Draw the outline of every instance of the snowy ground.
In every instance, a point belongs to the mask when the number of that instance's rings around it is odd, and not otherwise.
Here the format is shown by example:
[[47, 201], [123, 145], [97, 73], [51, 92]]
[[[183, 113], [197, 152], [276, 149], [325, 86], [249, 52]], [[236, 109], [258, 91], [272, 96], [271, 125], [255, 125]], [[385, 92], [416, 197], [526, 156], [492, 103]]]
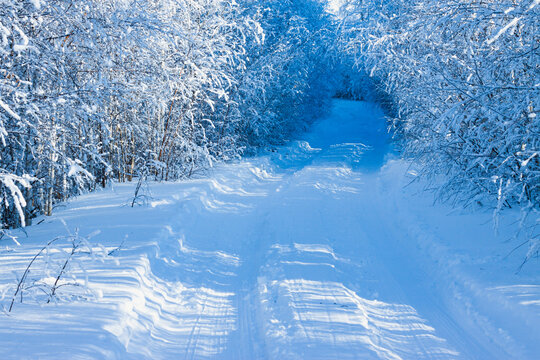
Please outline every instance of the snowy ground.
[[[366, 103], [336, 101], [331, 116], [319, 122], [302, 140], [264, 156], [218, 167], [207, 179], [151, 185], [151, 197], [144, 206], [128, 207], [135, 184], [125, 184], [74, 199], [41, 223], [27, 228], [27, 236], [17, 230], [19, 246], [5, 238], [0, 241], [0, 295], [4, 313], [0, 313], [0, 359], [215, 359], [535, 359], [540, 352], [540, 273], [536, 262], [515, 274], [523, 253], [506, 256], [515, 244], [506, 242], [512, 218], [501, 225], [501, 235], [494, 236], [488, 212], [473, 212], [432, 205], [432, 195], [421, 193], [419, 185], [404, 187], [411, 179], [405, 163], [387, 158], [388, 149], [381, 112]], [[46, 255], [37, 258], [25, 282], [22, 304], [18, 295], [11, 312], [7, 312], [17, 285], [29, 262], [48, 240], [77, 231], [83, 237], [97, 230], [102, 231], [90, 239], [93, 254], [76, 253], [61, 282], [78, 282], [81, 286], [62, 286], [49, 305], [46, 292], [58, 274], [70, 246], [61, 238]]]

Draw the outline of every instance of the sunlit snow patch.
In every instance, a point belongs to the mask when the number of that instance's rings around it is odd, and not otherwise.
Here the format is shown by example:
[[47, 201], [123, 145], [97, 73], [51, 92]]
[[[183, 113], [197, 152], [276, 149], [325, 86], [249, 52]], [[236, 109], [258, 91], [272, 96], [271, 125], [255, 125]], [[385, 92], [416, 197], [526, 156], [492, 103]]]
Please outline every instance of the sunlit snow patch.
[[[413, 307], [403, 304], [391, 304], [376, 300], [364, 299], [342, 284], [337, 282], [312, 281], [301, 279], [290, 279], [282, 281], [267, 281], [262, 277], [259, 284], [264, 309], [270, 319], [267, 323], [266, 332], [273, 342], [272, 358], [305, 359], [356, 359], [360, 358], [377, 359], [430, 359], [434, 358], [455, 359], [459, 358], [459, 354], [448, 345], [445, 340], [435, 336], [435, 330], [423, 320]], [[287, 313], [279, 313], [280, 309], [289, 309]]]

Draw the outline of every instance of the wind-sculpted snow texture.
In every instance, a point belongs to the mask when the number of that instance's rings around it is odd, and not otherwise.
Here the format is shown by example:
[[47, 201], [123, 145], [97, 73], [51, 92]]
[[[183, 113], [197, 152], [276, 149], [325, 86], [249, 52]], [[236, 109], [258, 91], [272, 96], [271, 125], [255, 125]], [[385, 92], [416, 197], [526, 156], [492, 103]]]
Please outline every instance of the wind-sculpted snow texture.
[[[62, 288], [56, 303], [46, 304], [37, 297], [18, 298], [11, 313], [0, 314], [0, 359], [340, 359], [533, 359], [540, 349], [540, 293], [538, 269], [530, 265], [514, 276], [519, 257], [503, 258], [513, 246], [494, 240], [489, 224], [481, 225], [491, 214], [449, 214], [447, 208], [433, 207], [428, 196], [415, 194], [416, 188], [402, 186], [408, 182], [406, 163], [389, 159], [383, 114], [371, 104], [335, 100], [332, 115], [316, 123], [304, 141], [297, 141], [263, 156], [217, 167], [211, 177], [175, 183], [151, 184], [146, 206], [129, 207], [134, 185], [122, 184], [110, 189], [78, 197], [40, 224], [27, 228], [28, 237], [18, 230], [20, 247], [2, 240], [0, 272], [1, 303], [6, 310], [25, 266], [47, 241], [67, 231], [59, 220], [63, 220], [71, 232], [78, 228], [81, 236], [101, 230], [90, 242], [103, 245], [108, 256], [93, 261], [83, 253], [70, 273], [78, 279], [87, 278], [88, 291], [70, 298], [71, 288]], [[34, 277], [44, 265], [36, 264]]]

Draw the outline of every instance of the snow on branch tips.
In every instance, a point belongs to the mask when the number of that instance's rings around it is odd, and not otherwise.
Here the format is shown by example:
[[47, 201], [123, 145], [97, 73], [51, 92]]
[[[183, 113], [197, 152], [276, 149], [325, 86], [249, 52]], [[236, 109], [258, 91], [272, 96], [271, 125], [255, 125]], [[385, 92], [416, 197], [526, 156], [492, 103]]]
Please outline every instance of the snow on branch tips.
[[7, 208], [14, 206], [17, 212], [22, 227], [26, 226], [25, 215], [23, 209], [26, 205], [26, 201], [17, 183], [24, 188], [31, 188], [30, 183], [33, 179], [27, 176], [23, 177], [10, 174], [0, 173], [0, 203]]

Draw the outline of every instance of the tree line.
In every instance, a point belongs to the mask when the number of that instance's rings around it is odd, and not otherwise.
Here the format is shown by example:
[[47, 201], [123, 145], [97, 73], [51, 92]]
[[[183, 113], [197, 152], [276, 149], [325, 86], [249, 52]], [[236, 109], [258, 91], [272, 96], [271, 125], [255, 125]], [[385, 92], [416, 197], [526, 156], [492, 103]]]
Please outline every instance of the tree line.
[[39, 214], [51, 214], [55, 204], [82, 192], [106, 186], [112, 181], [127, 181], [143, 176], [157, 180], [173, 180], [192, 176], [216, 162], [229, 160], [255, 151], [257, 147], [279, 143], [293, 132], [301, 129], [325, 109], [332, 92], [332, 83], [327, 81], [332, 57], [326, 49], [334, 30], [323, 3], [315, 0], [45, 0], [0, 0], [0, 219], [2, 228], [23, 226]]
[[504, 208], [518, 208], [522, 210], [521, 224], [530, 245], [529, 255], [538, 255], [540, 244], [538, 230], [540, 199], [540, 53], [540, 0], [383, 0], [350, 0], [342, 8], [342, 49], [353, 57], [359, 73], [385, 97], [395, 137], [405, 157], [413, 160], [420, 168], [420, 175], [429, 179], [439, 198], [467, 205], [486, 204], [493, 207], [495, 223]]

